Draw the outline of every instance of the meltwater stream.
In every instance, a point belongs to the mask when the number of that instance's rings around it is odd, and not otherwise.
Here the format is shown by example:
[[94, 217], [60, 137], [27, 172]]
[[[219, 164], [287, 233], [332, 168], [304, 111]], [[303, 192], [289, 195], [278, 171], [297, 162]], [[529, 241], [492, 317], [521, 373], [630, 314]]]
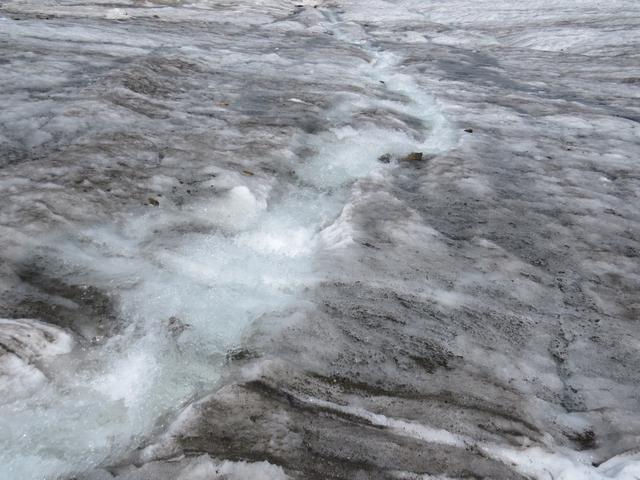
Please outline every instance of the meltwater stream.
[[[313, 261], [317, 253], [345, 240], [349, 235], [336, 235], [335, 220], [350, 199], [351, 187], [358, 178], [374, 173], [384, 175], [385, 166], [375, 160], [386, 153], [399, 157], [413, 151], [436, 152], [450, 146], [449, 128], [431, 99], [423, 93], [410, 76], [399, 73], [398, 59], [377, 50], [348, 28], [342, 29], [339, 18], [327, 11], [325, 26], [341, 40], [359, 48], [374, 60], [360, 68], [363, 85], [384, 85], [394, 100], [371, 99], [346, 95], [325, 113], [332, 128], [319, 132], [299, 135], [281, 155], [283, 163], [290, 165], [295, 174], [286, 178], [266, 178], [259, 174], [233, 175], [223, 173], [210, 200], [133, 212], [122, 224], [55, 232], [42, 244], [41, 256], [55, 260], [58, 276], [108, 292], [116, 301], [117, 316], [124, 326], [111, 335], [97, 336], [90, 347], [79, 343], [67, 332], [31, 319], [15, 320], [8, 341], [38, 341], [30, 361], [16, 357], [11, 366], [11, 382], [3, 386], [0, 414], [0, 479], [51, 479], [116, 462], [171, 420], [180, 409], [217, 384], [228, 350], [239, 344], [248, 327], [258, 318], [276, 318], [278, 313], [304, 302], [304, 290], [324, 277]], [[301, 158], [292, 153], [302, 149], [311, 153]], [[370, 112], [384, 112], [382, 120]], [[201, 227], [189, 230], [190, 223]]]

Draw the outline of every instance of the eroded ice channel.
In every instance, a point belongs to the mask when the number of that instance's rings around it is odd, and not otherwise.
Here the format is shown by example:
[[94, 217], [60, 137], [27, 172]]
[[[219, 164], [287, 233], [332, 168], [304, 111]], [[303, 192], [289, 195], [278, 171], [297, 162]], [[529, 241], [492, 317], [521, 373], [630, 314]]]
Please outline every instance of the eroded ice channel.
[[[345, 41], [354, 41], [374, 59], [359, 69], [364, 83], [383, 84], [398, 100], [349, 98], [332, 106], [325, 114], [332, 128], [292, 139], [290, 147], [280, 152], [281, 160], [295, 172], [290, 178], [268, 178], [258, 175], [228, 175], [219, 170], [210, 199], [189, 204], [132, 212], [123, 224], [54, 232], [41, 243], [42, 255], [55, 259], [59, 275], [80, 284], [93, 285], [117, 299], [117, 314], [123, 325], [114, 335], [94, 338], [94, 345], [83, 349], [69, 332], [33, 319], [2, 320], [4, 345], [29, 345], [20, 355], [9, 354], [1, 367], [2, 407], [0, 411], [0, 478], [24, 479], [55, 478], [113, 462], [139, 444], [197, 396], [214, 388], [225, 362], [225, 354], [238, 343], [254, 320], [275, 318], [304, 301], [304, 291], [324, 277], [314, 260], [318, 253], [350, 241], [349, 219], [340, 214], [349, 203], [354, 182], [366, 175], [385, 175], [386, 167], [375, 160], [382, 154], [403, 155], [411, 151], [434, 152], [447, 147], [451, 141], [448, 126], [431, 101], [409, 76], [398, 73], [397, 60], [335, 27], [340, 20], [327, 14], [327, 26]], [[384, 126], [373, 117], [353, 123], [353, 117], [378, 109], [401, 118], [415, 118], [418, 129], [399, 122], [397, 129]], [[302, 149], [311, 153], [303, 159], [293, 153]], [[191, 231], [183, 225], [200, 225]]]

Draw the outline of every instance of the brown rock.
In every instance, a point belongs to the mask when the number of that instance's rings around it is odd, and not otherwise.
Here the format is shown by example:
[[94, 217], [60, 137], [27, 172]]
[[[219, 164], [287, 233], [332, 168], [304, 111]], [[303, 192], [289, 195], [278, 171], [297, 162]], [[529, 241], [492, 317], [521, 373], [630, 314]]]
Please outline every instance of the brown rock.
[[421, 152], [412, 152], [406, 156], [403, 160], [408, 161], [422, 161], [423, 159], [423, 153]]

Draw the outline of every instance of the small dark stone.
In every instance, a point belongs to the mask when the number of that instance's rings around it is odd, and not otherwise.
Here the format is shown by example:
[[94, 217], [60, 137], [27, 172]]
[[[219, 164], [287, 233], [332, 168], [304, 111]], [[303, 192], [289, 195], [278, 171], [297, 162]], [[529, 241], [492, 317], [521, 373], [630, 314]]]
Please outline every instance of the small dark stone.
[[159, 206], [159, 201], [156, 199], [152, 197], [149, 197], [148, 199], [148, 203], [153, 206]]
[[473, 129], [471, 128], [467, 128], [463, 130], [468, 133], [473, 133]]
[[248, 176], [252, 176], [255, 174], [252, 172], [247, 170], [243, 170], [242, 173], [244, 175]]
[[386, 164], [390, 163], [391, 159], [391, 154], [387, 153], [378, 157], [378, 161], [379, 161]]

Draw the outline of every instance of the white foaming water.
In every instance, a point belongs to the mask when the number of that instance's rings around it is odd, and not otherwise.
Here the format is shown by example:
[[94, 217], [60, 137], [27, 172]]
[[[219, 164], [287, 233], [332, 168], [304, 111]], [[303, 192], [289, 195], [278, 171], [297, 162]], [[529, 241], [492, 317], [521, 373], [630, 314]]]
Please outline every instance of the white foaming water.
[[[411, 77], [396, 73], [398, 61], [362, 44], [374, 60], [362, 69], [363, 82], [378, 86], [380, 81], [402, 100], [396, 101], [346, 97], [327, 114], [335, 128], [315, 135], [306, 135], [294, 140], [291, 149], [303, 146], [316, 153], [295, 168], [298, 181], [279, 185], [254, 178], [245, 182], [235, 175], [235, 185], [211, 199], [178, 206], [164, 200], [161, 207], [142, 214], [134, 214], [124, 224], [97, 227], [79, 232], [67, 232], [47, 242], [63, 265], [63, 273], [74, 282], [95, 285], [117, 299], [118, 315], [125, 327], [114, 336], [96, 340], [97, 346], [56, 351], [55, 358], [44, 360], [52, 345], [41, 345], [30, 355], [38, 360], [38, 368], [1, 363], [11, 376], [20, 378], [29, 397], [3, 398], [0, 413], [0, 478], [28, 480], [57, 477], [83, 471], [113, 462], [142, 442], [146, 436], [165, 427], [178, 410], [215, 385], [224, 363], [226, 351], [238, 343], [252, 320], [273, 315], [304, 300], [301, 291], [322, 278], [314, 269], [315, 252], [328, 246], [331, 236], [321, 235], [340, 214], [354, 181], [381, 166], [375, 159], [383, 153], [402, 155], [412, 151], [436, 152], [448, 147], [452, 139], [449, 128], [430, 98], [422, 93]], [[357, 114], [377, 109], [387, 111], [392, 116], [413, 117], [427, 129], [381, 127], [376, 119], [352, 121]], [[295, 160], [290, 150], [283, 152], [283, 161]]]

